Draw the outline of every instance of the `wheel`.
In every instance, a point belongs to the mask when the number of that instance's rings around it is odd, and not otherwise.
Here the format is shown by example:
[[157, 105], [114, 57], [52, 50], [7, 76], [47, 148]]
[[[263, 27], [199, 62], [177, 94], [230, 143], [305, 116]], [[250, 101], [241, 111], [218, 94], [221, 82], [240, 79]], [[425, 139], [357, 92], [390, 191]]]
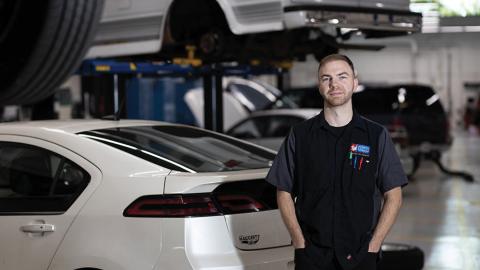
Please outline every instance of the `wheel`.
[[20, 0], [16, 1], [0, 0], [0, 45], [1, 73], [0, 82], [2, 86], [0, 90], [0, 105], [21, 104], [33, 103], [52, 95], [59, 85], [78, 67], [92, 40], [103, 8], [103, 0], [58, 0], [34, 1]]
[[424, 253], [420, 248], [413, 246], [403, 244], [391, 243], [386, 243], [382, 245], [382, 258], [378, 265], [378, 270], [419, 270], [423, 268], [424, 264]]
[[224, 51], [225, 45], [225, 37], [223, 32], [219, 29], [214, 29], [212, 30], [207, 32], [201, 35], [201, 36], [198, 43], [202, 53], [206, 55], [208, 57], [217, 57], [221, 56]]

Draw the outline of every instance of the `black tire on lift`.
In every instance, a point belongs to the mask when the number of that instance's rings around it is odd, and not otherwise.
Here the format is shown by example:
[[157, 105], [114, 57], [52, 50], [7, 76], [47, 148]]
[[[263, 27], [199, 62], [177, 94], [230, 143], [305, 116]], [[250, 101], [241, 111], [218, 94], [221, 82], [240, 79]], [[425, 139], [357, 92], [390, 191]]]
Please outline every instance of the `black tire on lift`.
[[403, 244], [391, 243], [384, 243], [382, 246], [382, 258], [378, 265], [378, 270], [421, 270], [424, 265], [424, 254], [422, 250], [416, 246], [412, 246]]
[[[36, 102], [50, 96], [69, 75], [74, 72], [82, 60], [92, 41], [103, 9], [103, 0], [60, 0], [34, 1], [18, 0], [15, 9], [18, 16], [9, 18], [16, 27], [5, 34], [5, 39], [9, 44], [9, 52], [0, 52], [2, 54], [7, 53], [12, 54], [6, 64], [12, 66], [15, 71], [12, 75], [12, 80], [3, 85], [0, 91], [0, 104], [27, 104]], [[24, 62], [16, 63], [12, 57], [24, 58]], [[15, 44], [21, 44], [29, 42], [16, 50]]]

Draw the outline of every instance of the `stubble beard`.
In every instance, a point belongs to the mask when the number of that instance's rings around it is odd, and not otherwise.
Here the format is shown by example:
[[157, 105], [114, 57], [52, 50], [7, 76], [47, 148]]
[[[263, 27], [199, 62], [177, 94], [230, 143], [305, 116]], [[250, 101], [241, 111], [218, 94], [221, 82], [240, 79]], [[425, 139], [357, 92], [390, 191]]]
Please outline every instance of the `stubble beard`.
[[340, 96], [334, 97], [328, 95], [328, 92], [324, 97], [325, 105], [328, 105], [328, 107], [339, 107], [344, 105], [348, 103], [351, 99], [353, 92], [353, 91], [350, 93], [348, 93], [344, 91], [344, 94]]
[[345, 105], [348, 101], [348, 99], [346, 96], [343, 96], [339, 97], [329, 97], [325, 99], [325, 101], [329, 107], [337, 107]]

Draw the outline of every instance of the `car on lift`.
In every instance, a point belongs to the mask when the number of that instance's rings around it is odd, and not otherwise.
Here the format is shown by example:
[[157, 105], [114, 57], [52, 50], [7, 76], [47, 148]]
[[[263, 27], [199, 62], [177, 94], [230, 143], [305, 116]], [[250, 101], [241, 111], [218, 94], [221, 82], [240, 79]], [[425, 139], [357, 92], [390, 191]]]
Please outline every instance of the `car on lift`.
[[0, 124], [0, 222], [2, 226], [0, 233], [0, 258], [2, 270], [107, 269], [216, 269], [222, 268], [241, 269], [286, 269], [293, 264], [293, 250], [288, 232], [282, 222], [276, 203], [275, 188], [264, 180], [275, 155], [273, 151], [221, 134], [193, 127], [152, 121], [130, 120], [111, 121], [101, 120], [78, 120], [74, 121], [40, 121]]
[[386, 1], [330, 0], [317, 1], [313, 0], [270, 0], [248, 1], [226, 0], [204, 0], [124, 1], [106, 0], [104, 10], [96, 37], [87, 57], [130, 57], [135, 55], [145, 59], [161, 59], [187, 56], [187, 47], [199, 58], [209, 62], [216, 61], [238, 61], [248, 63], [252, 60], [258, 61], [305, 59], [305, 55], [313, 54], [318, 58], [337, 51], [341, 46], [348, 47], [337, 40], [347, 40], [353, 33], [364, 34], [366, 38], [404, 35], [414, 32], [419, 32], [421, 28], [421, 14], [409, 11], [409, 0], [390, 0]]

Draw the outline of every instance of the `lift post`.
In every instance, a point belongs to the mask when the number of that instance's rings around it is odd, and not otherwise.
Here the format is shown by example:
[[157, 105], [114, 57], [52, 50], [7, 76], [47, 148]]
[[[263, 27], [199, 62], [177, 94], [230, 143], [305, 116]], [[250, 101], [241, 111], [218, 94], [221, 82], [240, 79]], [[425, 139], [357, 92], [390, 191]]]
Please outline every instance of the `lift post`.
[[215, 102], [216, 106], [214, 105], [216, 111], [215, 112], [215, 126], [213, 130], [223, 133], [224, 132], [223, 123], [223, 79], [222, 72], [217, 70], [215, 73]]
[[204, 126], [206, 129], [213, 130], [213, 121], [213, 106], [214, 104], [212, 98], [213, 100], [212, 90], [213, 92], [212, 77], [208, 75], [204, 75], [203, 78], [203, 86], [204, 92], [203, 90], [204, 104]]

